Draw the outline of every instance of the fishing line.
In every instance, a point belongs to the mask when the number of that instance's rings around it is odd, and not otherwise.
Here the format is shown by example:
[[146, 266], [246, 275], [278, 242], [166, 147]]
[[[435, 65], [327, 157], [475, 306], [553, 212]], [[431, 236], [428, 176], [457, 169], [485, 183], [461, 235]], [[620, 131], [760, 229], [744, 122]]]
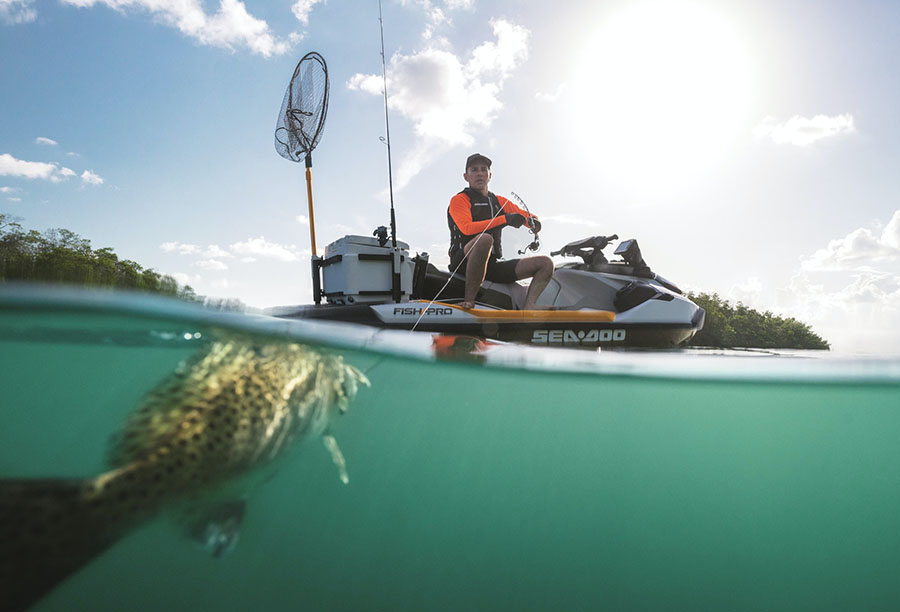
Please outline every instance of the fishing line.
[[[452, 271], [448, 279], [442, 287], [436, 294], [435, 298], [430, 301], [426, 307], [421, 310], [420, 314], [415, 323], [410, 330], [410, 333], [414, 332], [416, 328], [428, 310], [435, 302], [440, 295], [447, 287], [460, 267], [466, 260], [469, 254], [465, 252], [463, 257], [457, 265]], [[504, 210], [504, 205], [501, 204], [497, 211], [489, 220], [488, 226], [485, 227], [473, 240], [478, 238], [487, 231], [491, 221], [492, 221]]]

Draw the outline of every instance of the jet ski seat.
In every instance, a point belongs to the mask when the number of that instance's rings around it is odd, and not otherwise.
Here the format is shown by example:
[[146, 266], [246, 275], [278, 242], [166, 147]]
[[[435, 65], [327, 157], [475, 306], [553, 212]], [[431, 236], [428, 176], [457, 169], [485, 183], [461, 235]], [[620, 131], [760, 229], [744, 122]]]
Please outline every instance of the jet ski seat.
[[576, 264], [576, 268], [590, 271], [627, 276], [635, 276], [650, 279], [654, 279], [654, 274], [648, 266], [635, 266], [620, 262], [603, 262], [601, 263], [594, 263], [589, 265], [583, 264]]
[[[464, 299], [465, 287], [465, 277], [457, 273], [451, 276], [450, 272], [440, 270], [433, 265], [429, 263], [426, 269], [424, 280], [413, 287], [413, 298], [419, 299], [451, 302]], [[486, 281], [476, 296], [476, 301], [502, 309], [512, 310], [516, 308], [511, 295], [523, 288], [516, 284], [503, 284]]]

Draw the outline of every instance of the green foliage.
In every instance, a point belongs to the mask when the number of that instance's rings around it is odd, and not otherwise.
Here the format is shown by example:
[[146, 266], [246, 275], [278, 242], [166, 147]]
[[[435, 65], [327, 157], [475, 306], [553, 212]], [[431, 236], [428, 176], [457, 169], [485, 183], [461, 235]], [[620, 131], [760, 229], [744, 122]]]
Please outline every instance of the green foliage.
[[203, 302], [204, 298], [198, 296], [190, 286], [180, 287], [173, 277], [161, 274], [152, 269], [146, 269], [134, 261], [121, 259], [108, 247], [93, 250], [89, 241], [66, 229], [50, 229], [42, 233], [32, 230], [25, 231], [17, 220], [0, 212], [0, 282], [11, 281], [49, 282], [128, 289], [174, 296], [188, 301]]
[[826, 350], [830, 349], [829, 343], [812, 331], [810, 326], [792, 318], [782, 318], [768, 311], [762, 313], [738, 303], [735, 307], [714, 293], [688, 293], [687, 297], [706, 310], [706, 317], [704, 327], [691, 341], [690, 345], [723, 348], [743, 347], [748, 348], [781, 348]]

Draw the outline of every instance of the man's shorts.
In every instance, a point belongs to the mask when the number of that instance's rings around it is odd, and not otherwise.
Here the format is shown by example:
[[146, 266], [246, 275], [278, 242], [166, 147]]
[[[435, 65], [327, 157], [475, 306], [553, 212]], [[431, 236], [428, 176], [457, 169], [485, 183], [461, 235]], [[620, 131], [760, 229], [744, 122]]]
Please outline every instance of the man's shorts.
[[[485, 279], [489, 281], [503, 283], [512, 283], [518, 280], [515, 271], [516, 266], [520, 259], [504, 260], [497, 260], [492, 258], [488, 261]], [[452, 259], [449, 268], [451, 272], [455, 270], [464, 277], [466, 269], [465, 263], [459, 266], [461, 257]]]

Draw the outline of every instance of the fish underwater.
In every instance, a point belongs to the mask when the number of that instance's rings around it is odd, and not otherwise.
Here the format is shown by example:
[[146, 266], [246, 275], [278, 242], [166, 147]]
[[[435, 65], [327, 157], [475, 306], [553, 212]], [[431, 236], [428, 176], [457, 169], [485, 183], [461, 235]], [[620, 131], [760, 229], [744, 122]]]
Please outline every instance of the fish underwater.
[[361, 385], [370, 385], [364, 374], [337, 356], [297, 344], [257, 344], [235, 340], [215, 342], [182, 365], [146, 396], [112, 440], [108, 461], [111, 470], [94, 477], [82, 479], [0, 479], [0, 610], [24, 610], [135, 527], [165, 512], [173, 511], [188, 535], [204, 544], [215, 557], [227, 553], [236, 543], [247, 495], [255, 486], [271, 478], [278, 461], [294, 443], [306, 437], [321, 436], [345, 484], [348, 480], [344, 458], [328, 426], [334, 416], [344, 413]]

